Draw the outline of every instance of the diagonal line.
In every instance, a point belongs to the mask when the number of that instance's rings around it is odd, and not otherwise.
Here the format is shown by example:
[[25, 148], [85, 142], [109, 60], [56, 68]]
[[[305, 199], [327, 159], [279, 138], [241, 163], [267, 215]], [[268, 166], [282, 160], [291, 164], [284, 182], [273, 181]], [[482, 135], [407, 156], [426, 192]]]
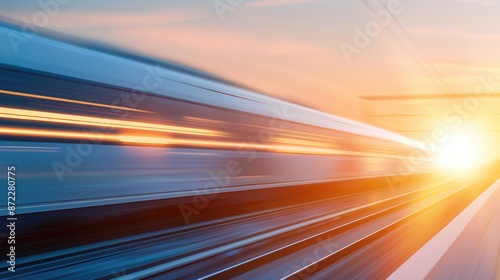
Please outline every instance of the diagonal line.
[[[453, 97], [452, 98], [456, 101], [456, 93], [446, 80], [437, 69], [416, 42], [399, 22], [396, 18], [395, 15], [391, 14], [391, 18], [403, 32], [410, 41], [411, 44], [417, 49], [421, 56], [425, 57], [425, 62], [429, 65], [433, 73], [434, 74], [430, 74], [432, 78], [435, 82], [439, 84], [439, 81]], [[428, 69], [425, 68], [422, 63], [412, 52], [392, 29], [388, 27], [389, 32], [395, 37], [398, 41], [412, 56], [427, 73]], [[376, 13], [375, 7], [371, 4], [369, 0], [361, 0], [367, 7], [371, 12]], [[380, 5], [384, 7], [385, 10], [388, 10], [386, 6], [379, 0], [376, 0]]]

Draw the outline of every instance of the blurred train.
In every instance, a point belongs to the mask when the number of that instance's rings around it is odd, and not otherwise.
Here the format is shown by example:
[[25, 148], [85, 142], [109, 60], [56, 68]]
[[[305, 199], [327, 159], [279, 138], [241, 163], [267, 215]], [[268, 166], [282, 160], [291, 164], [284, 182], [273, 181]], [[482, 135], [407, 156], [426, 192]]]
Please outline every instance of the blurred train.
[[[201, 189], [216, 185], [218, 192], [224, 192], [384, 175], [389, 170], [397, 170], [397, 165], [413, 150], [421, 148], [411, 140], [385, 130], [270, 97], [211, 75], [178, 64], [136, 54], [113, 46], [71, 38], [49, 31], [29, 32], [16, 24], [0, 23], [0, 44], [0, 149], [2, 168], [14, 164], [17, 168], [18, 213], [29, 213], [196, 195]], [[7, 199], [2, 199], [1, 208], [5, 212]]]

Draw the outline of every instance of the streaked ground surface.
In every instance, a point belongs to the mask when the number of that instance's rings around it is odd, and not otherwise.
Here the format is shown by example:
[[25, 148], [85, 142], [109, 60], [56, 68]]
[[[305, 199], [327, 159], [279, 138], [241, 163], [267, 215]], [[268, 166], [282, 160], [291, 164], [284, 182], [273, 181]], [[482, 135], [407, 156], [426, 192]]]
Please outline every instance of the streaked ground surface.
[[[387, 187], [380, 178], [336, 183], [303, 185], [287, 189], [283, 188], [227, 193], [218, 198], [188, 225], [168, 219], [179, 207], [167, 207], [170, 200], [162, 200], [163, 208], [146, 203], [130, 204], [120, 210], [116, 207], [80, 209], [80, 217], [54, 211], [50, 221], [54, 221], [59, 214], [60, 225], [41, 224], [19, 238], [25, 246], [20, 250], [16, 276], [25, 279], [68, 279], [75, 275], [82, 279], [139, 279], [143, 278], [164, 279], [281, 279], [377, 279], [386, 278], [443, 228], [496, 180], [493, 176], [470, 178], [441, 176], [417, 176], [394, 188]], [[500, 191], [495, 190], [450, 248], [434, 267], [427, 279], [495, 279], [498, 275], [498, 209], [496, 202]], [[18, 216], [21, 221], [37, 220], [32, 214]], [[10, 274], [2, 271], [2, 278], [12, 278]]]

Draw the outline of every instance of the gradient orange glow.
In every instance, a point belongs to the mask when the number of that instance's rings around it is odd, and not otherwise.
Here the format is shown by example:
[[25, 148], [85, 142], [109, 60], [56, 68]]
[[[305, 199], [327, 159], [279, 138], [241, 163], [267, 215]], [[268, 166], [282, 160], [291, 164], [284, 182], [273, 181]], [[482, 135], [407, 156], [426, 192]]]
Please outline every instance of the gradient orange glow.
[[483, 142], [479, 133], [475, 133], [470, 131], [459, 131], [461, 132], [452, 133], [443, 145], [440, 146], [437, 152], [436, 161], [441, 167], [453, 170], [463, 170], [472, 169], [482, 163], [487, 156], [487, 151], [483, 150]]

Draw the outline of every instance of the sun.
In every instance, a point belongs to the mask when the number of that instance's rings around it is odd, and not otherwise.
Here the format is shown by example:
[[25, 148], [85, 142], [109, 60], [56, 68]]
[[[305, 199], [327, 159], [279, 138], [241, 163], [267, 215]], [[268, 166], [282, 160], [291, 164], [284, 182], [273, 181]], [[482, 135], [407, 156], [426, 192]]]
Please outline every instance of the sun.
[[473, 168], [480, 164], [482, 160], [481, 155], [481, 146], [482, 144], [478, 135], [471, 132], [458, 132], [450, 135], [438, 149], [436, 155], [436, 163], [444, 168], [454, 170], [464, 170]]

